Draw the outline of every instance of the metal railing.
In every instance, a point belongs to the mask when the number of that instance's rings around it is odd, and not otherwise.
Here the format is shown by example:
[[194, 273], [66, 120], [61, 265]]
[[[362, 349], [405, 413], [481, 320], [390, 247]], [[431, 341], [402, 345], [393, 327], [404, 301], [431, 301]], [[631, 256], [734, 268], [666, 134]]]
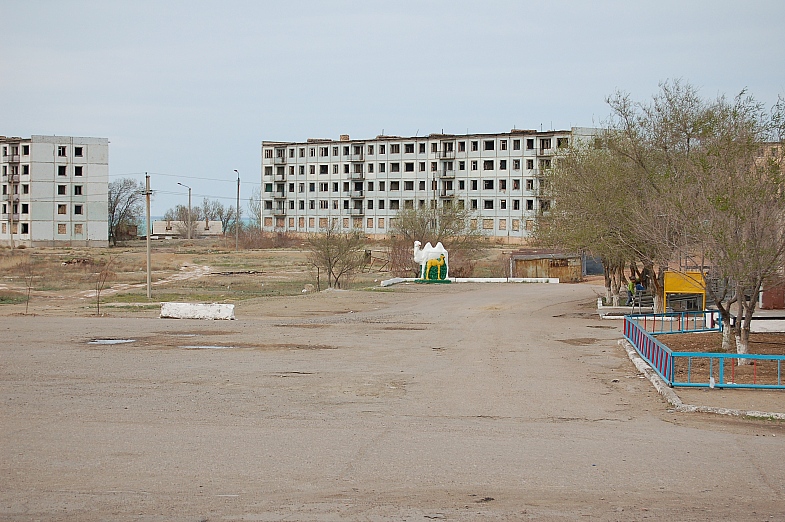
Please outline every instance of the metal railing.
[[671, 333], [683, 333], [717, 331], [722, 331], [723, 328], [722, 319], [718, 311], [699, 311], [671, 312], [663, 314], [634, 314], [626, 316], [642, 324], [645, 330], [653, 335]]
[[772, 389], [784, 389], [782, 371], [785, 355], [749, 354], [698, 352], [675, 352], [655, 337], [661, 334], [707, 332], [720, 332], [723, 328], [721, 317], [714, 311], [659, 314], [642, 314], [624, 316], [624, 337], [629, 341], [639, 354], [670, 387], [705, 387]]
[[666, 346], [660, 342], [631, 316], [625, 316], [624, 321], [624, 336], [632, 345], [638, 353], [657, 373], [669, 386], [673, 386], [673, 352]]

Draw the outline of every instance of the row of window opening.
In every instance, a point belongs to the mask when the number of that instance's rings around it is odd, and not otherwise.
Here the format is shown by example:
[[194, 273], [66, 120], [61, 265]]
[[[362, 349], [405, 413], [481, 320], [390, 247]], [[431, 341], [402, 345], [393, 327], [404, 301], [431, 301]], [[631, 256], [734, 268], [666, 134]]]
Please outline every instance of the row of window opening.
[[[362, 145], [342, 146], [320, 146], [307, 148], [309, 157], [329, 157], [331, 151], [333, 157], [339, 157], [339, 151], [344, 156], [361, 156], [364, 150]], [[468, 140], [470, 151], [475, 152], [480, 150], [480, 143], [483, 151], [494, 151], [496, 146], [496, 140]], [[280, 158], [284, 158], [286, 154], [286, 148], [268, 148], [263, 151], [265, 159]], [[426, 143], [404, 143], [404, 154], [415, 154], [415, 145], [417, 145], [419, 154], [426, 154]], [[366, 145], [367, 155], [373, 155], [378, 150], [378, 154], [387, 154], [386, 144], [379, 144], [378, 149], [371, 145]], [[306, 157], [306, 147], [293, 148], [288, 148], [288, 158], [295, 158], [295, 149], [298, 157]], [[552, 149], [552, 138], [540, 138], [539, 143], [542, 150]], [[442, 142], [442, 152], [454, 152], [455, 142]], [[557, 137], [556, 142], [558, 148], [563, 148], [568, 146], [569, 141], [567, 137]], [[390, 154], [401, 154], [401, 144], [390, 144]], [[526, 138], [526, 150], [535, 150], [535, 138]], [[466, 152], [467, 141], [457, 141], [457, 152]], [[508, 150], [508, 139], [498, 140], [499, 150]], [[512, 139], [512, 150], [521, 150], [521, 139]], [[431, 146], [431, 153], [439, 153], [439, 143], [433, 142]]]
[[[399, 191], [403, 182], [403, 191], [413, 191], [415, 186], [415, 180], [405, 180], [403, 181], [380, 181], [376, 182], [372, 181], [365, 182], [359, 181], [351, 183], [346, 181], [342, 183], [343, 192], [363, 192], [367, 186], [367, 191], [373, 192], [377, 185], [380, 192], [387, 191]], [[452, 181], [443, 181], [442, 187], [452, 191], [457, 184], [458, 190], [466, 190], [467, 184], [473, 190], [479, 190], [480, 182], [481, 181], [483, 190], [507, 190], [508, 184], [506, 179], [495, 180], [491, 179], [484, 180], [458, 180], [456, 184]], [[318, 192], [329, 192], [332, 186], [332, 192], [339, 192], [340, 182], [318, 182]], [[283, 193], [286, 186], [282, 183], [275, 184], [265, 182], [264, 191], [268, 193], [276, 192]], [[533, 191], [535, 187], [535, 179], [524, 179], [526, 191]], [[512, 190], [521, 190], [521, 179], [512, 179]], [[317, 192], [317, 182], [308, 182], [308, 192]], [[427, 185], [425, 180], [419, 180], [417, 184], [418, 190], [425, 191]], [[306, 183], [297, 183], [297, 193], [304, 193], [306, 189]], [[438, 181], [432, 180], [430, 184], [430, 190], [435, 191], [439, 189]], [[288, 183], [288, 193], [295, 193], [295, 183]]]
[[[415, 200], [411, 199], [401, 200], [397, 199], [383, 200], [367, 200], [364, 207], [362, 201], [356, 201], [350, 208], [350, 201], [345, 199], [342, 204], [343, 210], [361, 210], [365, 208], [369, 210], [389, 210], [414, 209]], [[508, 200], [504, 199], [497, 200], [489, 199], [482, 200], [471, 199], [467, 202], [463, 200], [457, 200], [457, 207], [463, 209], [468, 207], [472, 210], [479, 210], [481, 205], [483, 210], [508, 210]], [[337, 211], [341, 205], [338, 200], [309, 200], [307, 204], [308, 210], [324, 210], [332, 209]], [[300, 200], [295, 205], [295, 201], [289, 201], [288, 206], [289, 210], [306, 210], [306, 201]], [[524, 201], [525, 211], [535, 211], [535, 199], [528, 199]], [[511, 210], [516, 211], [522, 210], [521, 199], [512, 199], [511, 204]], [[550, 210], [550, 202], [546, 200], [540, 200], [540, 211], [546, 211]], [[264, 210], [274, 210], [273, 201], [267, 200], [264, 204]], [[417, 204], [420, 209], [426, 208], [426, 200], [420, 199]], [[429, 204], [434, 209], [436, 202], [432, 199]], [[277, 207], [280, 211], [284, 206], [280, 205]], [[401, 208], [401, 201], [404, 202]]]
[[[377, 164], [370, 163], [366, 164], [355, 164], [353, 170], [349, 164], [343, 164], [343, 174], [353, 173], [358, 174], [365, 174], [364, 165], [367, 165], [367, 170], [369, 174], [375, 173], [375, 164], [379, 173], [387, 173], [387, 163], [381, 163]], [[495, 170], [495, 160], [482, 160], [482, 167], [483, 171]], [[442, 171], [447, 172], [454, 172], [455, 163], [451, 161], [442, 163]], [[393, 173], [401, 172], [401, 163], [392, 161], [389, 165], [389, 171]], [[403, 162], [403, 172], [415, 172], [415, 162]], [[330, 174], [329, 164], [319, 164], [319, 174]], [[480, 162], [476, 160], [470, 160], [469, 165], [471, 171], [479, 171]], [[551, 167], [551, 160], [545, 159], [539, 162], [540, 168], [544, 170]], [[521, 170], [521, 160], [515, 158], [512, 162], [512, 170]], [[498, 170], [508, 170], [508, 160], [499, 160]], [[417, 165], [417, 172], [425, 172], [427, 163], [420, 161]], [[526, 159], [526, 169], [533, 170], [535, 165], [533, 159]], [[458, 161], [458, 171], [466, 171], [466, 161]], [[438, 162], [430, 162], [430, 172], [438, 172]], [[273, 166], [265, 166], [264, 174], [268, 176], [273, 174]], [[299, 165], [298, 170], [299, 175], [306, 175], [306, 165]], [[316, 174], [316, 164], [310, 164], [308, 174]], [[339, 164], [332, 164], [332, 174], [339, 174]], [[279, 166], [276, 171], [278, 175], [284, 175], [285, 167]], [[293, 176], [295, 172], [295, 166], [289, 166], [289, 175]]]
[[[4, 157], [13, 156], [18, 156], [19, 154], [20, 146], [16, 145], [12, 145], [10, 146], [3, 146], [2, 151]], [[57, 145], [57, 157], [67, 157], [67, 146], [63, 145]], [[84, 157], [84, 148], [81, 146], [74, 146], [74, 157]], [[21, 145], [22, 156], [30, 156], [30, 145], [26, 144]]]

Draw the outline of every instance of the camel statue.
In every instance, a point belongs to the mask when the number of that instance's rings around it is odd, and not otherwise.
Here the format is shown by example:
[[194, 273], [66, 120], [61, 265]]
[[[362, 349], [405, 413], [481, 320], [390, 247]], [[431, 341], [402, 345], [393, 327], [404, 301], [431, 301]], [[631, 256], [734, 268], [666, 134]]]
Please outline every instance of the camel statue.
[[[440, 241], [434, 247], [428, 242], [425, 246], [421, 248], [421, 241], [414, 241], [414, 261], [420, 265], [420, 279], [427, 280], [430, 267], [435, 266], [439, 267], [438, 272], [439, 274], [438, 279], [448, 279], [448, 269], [449, 271], [448, 253]], [[444, 266], [444, 274], [442, 277], [442, 270], [441, 266]], [[436, 262], [429, 265], [429, 261], [436, 261]]]

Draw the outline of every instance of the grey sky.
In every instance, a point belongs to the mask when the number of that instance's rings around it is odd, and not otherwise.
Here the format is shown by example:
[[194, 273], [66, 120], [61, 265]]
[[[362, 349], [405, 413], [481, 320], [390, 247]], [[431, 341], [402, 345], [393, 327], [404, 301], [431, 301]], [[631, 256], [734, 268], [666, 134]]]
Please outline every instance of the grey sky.
[[195, 203], [207, 196], [233, 205], [236, 185], [234, 169], [241, 171], [243, 200], [260, 184], [260, 144], [263, 139], [300, 141], [310, 137], [336, 138], [344, 132], [355, 138], [369, 138], [381, 133], [406, 136], [436, 132], [503, 132], [512, 128], [559, 129], [597, 124], [609, 114], [604, 98], [620, 88], [639, 100], [650, 97], [663, 79], [683, 78], [699, 88], [704, 96], [733, 95], [745, 87], [759, 100], [771, 106], [785, 90], [785, 4], [782, 0], [733, 2], [725, 1], [413, 1], [258, 2], [220, 1], [0, 1], [0, 123], [0, 135], [56, 134], [110, 138], [110, 178], [151, 174], [156, 215], [185, 200], [186, 191], [177, 182], [191, 185]]

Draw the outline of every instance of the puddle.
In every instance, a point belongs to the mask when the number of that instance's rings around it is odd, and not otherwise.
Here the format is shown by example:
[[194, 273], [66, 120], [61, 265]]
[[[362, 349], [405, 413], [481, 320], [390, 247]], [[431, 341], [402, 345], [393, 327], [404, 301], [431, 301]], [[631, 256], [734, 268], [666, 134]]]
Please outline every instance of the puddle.
[[223, 349], [232, 349], [235, 347], [231, 346], [209, 345], [185, 345], [187, 346], [183, 346], [183, 348], [188, 349], [214, 349], [218, 350]]
[[93, 339], [88, 342], [88, 344], [99, 345], [109, 345], [122, 344], [129, 343], [137, 341], [133, 339]]
[[599, 339], [591, 338], [571, 338], [569, 339], [557, 339], [557, 341], [575, 346], [587, 346], [595, 343], [599, 341]]

